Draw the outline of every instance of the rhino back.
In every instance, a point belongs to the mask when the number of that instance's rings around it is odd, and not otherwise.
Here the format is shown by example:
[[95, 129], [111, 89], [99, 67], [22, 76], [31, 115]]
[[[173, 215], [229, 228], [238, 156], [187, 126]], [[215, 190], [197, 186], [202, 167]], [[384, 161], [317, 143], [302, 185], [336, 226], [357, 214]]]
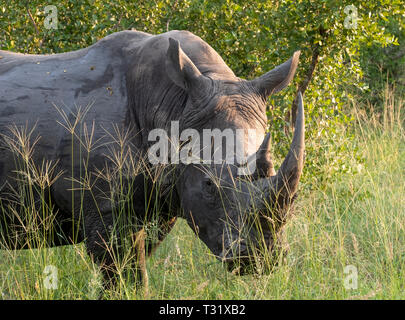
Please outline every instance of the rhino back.
[[[29, 55], [0, 51], [0, 121], [0, 135], [11, 136], [10, 126], [33, 129], [32, 138], [39, 137], [32, 159], [38, 164], [43, 160], [58, 160], [61, 169], [71, 176], [72, 157], [71, 152], [71, 135], [64, 126], [70, 127], [66, 122], [73, 124], [79, 111], [88, 110], [77, 126], [76, 134], [82, 132], [85, 124], [90, 131], [94, 124], [94, 141], [98, 140], [100, 146], [91, 155], [90, 162], [94, 164], [103, 162], [101, 158], [107, 152], [107, 146], [102, 146], [108, 138], [107, 132], [114, 132], [114, 125], [122, 125], [126, 117], [127, 103], [127, 93], [125, 75], [127, 68], [126, 50], [150, 35], [133, 31], [123, 31], [109, 36], [87, 48], [68, 53], [49, 55]], [[3, 184], [14, 169], [13, 153], [8, 152], [8, 147], [3, 139], [0, 139], [0, 188]], [[75, 158], [75, 171], [80, 169], [81, 160]], [[62, 119], [64, 114], [68, 115], [66, 119]]]

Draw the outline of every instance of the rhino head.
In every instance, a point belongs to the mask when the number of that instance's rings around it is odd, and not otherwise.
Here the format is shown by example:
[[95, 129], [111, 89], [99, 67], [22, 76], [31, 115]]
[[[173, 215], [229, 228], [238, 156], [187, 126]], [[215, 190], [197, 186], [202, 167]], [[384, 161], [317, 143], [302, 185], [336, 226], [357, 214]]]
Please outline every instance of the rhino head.
[[[248, 268], [257, 257], [271, 256], [280, 231], [285, 223], [296, 193], [304, 162], [304, 116], [301, 93], [298, 98], [298, 112], [293, 139], [288, 153], [277, 172], [275, 172], [270, 152], [270, 135], [265, 133], [267, 124], [266, 109], [266, 98], [286, 87], [293, 77], [298, 64], [299, 52], [294, 53], [291, 59], [258, 78], [250, 81], [243, 80], [236, 77], [223, 77], [213, 74], [203, 74], [182, 50], [177, 40], [169, 39], [170, 43], [167, 53], [166, 68], [169, 78], [178, 86], [187, 92], [189, 98], [181, 119], [181, 129], [194, 128], [202, 134], [203, 129], [235, 130], [240, 129], [254, 129], [256, 138], [252, 140], [245, 135], [238, 138], [249, 144], [244, 156], [256, 158], [254, 171], [240, 175], [241, 163], [229, 161], [226, 148], [221, 148], [226, 161], [221, 162], [182, 164], [178, 164], [176, 187], [184, 217], [197, 235], [208, 247], [216, 257], [227, 263], [232, 268], [236, 265], [241, 265], [243, 270], [253, 270]], [[212, 142], [204, 144], [203, 148], [213, 148]]]

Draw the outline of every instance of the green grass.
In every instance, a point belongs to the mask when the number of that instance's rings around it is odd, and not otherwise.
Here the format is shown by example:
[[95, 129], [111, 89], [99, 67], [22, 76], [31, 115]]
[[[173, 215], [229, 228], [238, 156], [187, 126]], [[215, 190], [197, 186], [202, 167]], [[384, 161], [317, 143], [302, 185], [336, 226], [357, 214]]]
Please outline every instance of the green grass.
[[[290, 248], [288, 256], [271, 274], [240, 276], [230, 273], [195, 236], [184, 220], [179, 219], [171, 233], [146, 263], [149, 276], [149, 299], [405, 299], [405, 142], [402, 118], [398, 107], [396, 111], [385, 108], [380, 121], [376, 116], [368, 117], [355, 108], [355, 141], [342, 137], [335, 143], [347, 143], [347, 151], [357, 147], [364, 161], [358, 162], [357, 155], [348, 152], [344, 156], [348, 165], [356, 166], [355, 170], [333, 176], [317, 187], [303, 181], [300, 187], [301, 191], [296, 207], [296, 214], [287, 226], [286, 232]], [[98, 267], [92, 263], [83, 244], [73, 246], [36, 250], [12, 251], [0, 250], [0, 299], [97, 299], [101, 292], [101, 277]], [[104, 299], [141, 299], [145, 297], [142, 288], [136, 288], [134, 282], [122, 278], [118, 287], [114, 290], [104, 292]], [[55, 265], [58, 271], [58, 288], [54, 290], [44, 289], [44, 268], [48, 265]], [[358, 289], [346, 289], [344, 283], [347, 276], [344, 272], [347, 265], [356, 266], [358, 273]], [[332, 163], [334, 159], [330, 155], [325, 166], [325, 173], [328, 169], [328, 160]]]

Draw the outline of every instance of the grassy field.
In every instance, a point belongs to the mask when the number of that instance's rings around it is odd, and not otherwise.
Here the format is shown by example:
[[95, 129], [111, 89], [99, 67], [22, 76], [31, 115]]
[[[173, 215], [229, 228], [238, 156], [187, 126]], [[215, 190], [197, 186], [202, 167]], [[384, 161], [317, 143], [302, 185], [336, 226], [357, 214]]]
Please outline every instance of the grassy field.
[[[402, 102], [398, 101], [394, 106], [386, 105], [379, 119], [377, 113], [368, 117], [357, 108], [353, 108], [355, 137], [354, 141], [342, 137], [335, 143], [348, 143], [347, 165], [357, 166], [352, 172], [335, 176], [318, 187], [307, 187], [305, 182], [300, 185], [301, 192], [296, 208], [296, 215], [287, 225], [287, 236], [290, 248], [288, 256], [271, 274], [240, 276], [229, 273], [223, 265], [213, 257], [203, 243], [196, 238], [183, 219], [179, 219], [174, 229], [147, 262], [149, 278], [148, 294], [123, 277], [115, 290], [104, 292], [104, 298], [111, 299], [335, 299], [405, 299], [405, 143], [403, 125], [403, 116], [399, 113]], [[101, 279], [98, 267], [92, 263], [83, 244], [52, 249], [13, 251], [0, 250], [0, 299], [97, 299], [101, 293]], [[58, 282], [55, 290], [45, 288], [47, 273], [45, 268], [50, 265], [56, 266]], [[364, 161], [360, 163], [350, 156], [350, 152], [354, 147], [358, 148]], [[328, 157], [332, 162], [339, 154]]]

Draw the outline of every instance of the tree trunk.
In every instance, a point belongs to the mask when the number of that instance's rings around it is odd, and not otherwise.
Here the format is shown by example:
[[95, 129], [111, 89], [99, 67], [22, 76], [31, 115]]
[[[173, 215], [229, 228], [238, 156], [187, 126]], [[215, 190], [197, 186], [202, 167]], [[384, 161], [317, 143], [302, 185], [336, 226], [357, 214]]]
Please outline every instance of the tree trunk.
[[310, 65], [303, 80], [299, 83], [297, 90], [297, 92], [292, 105], [291, 111], [287, 113], [287, 115], [286, 120], [291, 122], [290, 123], [292, 128], [294, 128], [296, 119], [298, 98], [298, 92], [302, 92], [301, 93], [303, 96], [309, 84], [313, 77], [314, 72], [319, 60], [320, 53], [320, 49], [319, 45], [315, 45], [313, 51], [312, 56], [312, 60]]

